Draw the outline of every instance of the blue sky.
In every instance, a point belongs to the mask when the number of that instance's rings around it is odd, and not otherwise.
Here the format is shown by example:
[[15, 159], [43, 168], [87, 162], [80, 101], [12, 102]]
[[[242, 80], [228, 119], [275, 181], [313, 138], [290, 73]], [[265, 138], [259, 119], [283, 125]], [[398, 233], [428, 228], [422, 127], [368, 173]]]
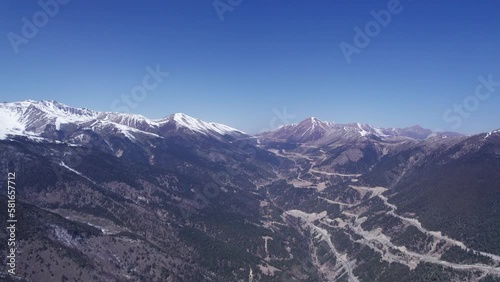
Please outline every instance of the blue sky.
[[[127, 110], [153, 118], [159, 118], [175, 112], [182, 112], [205, 120], [221, 122], [248, 132], [256, 132], [282, 123], [272, 109], [289, 113], [288, 122], [297, 122], [310, 116], [341, 123], [361, 122], [383, 127], [401, 127], [419, 124], [428, 128], [473, 133], [500, 128], [500, 86], [482, 87], [483, 99], [478, 99], [475, 93], [480, 76], [500, 82], [500, 25], [497, 20], [500, 4], [497, 0], [465, 1], [402, 0], [388, 22], [370, 37], [370, 43], [351, 55], [349, 64], [339, 45], [343, 42], [355, 47], [355, 26], [363, 30], [374, 18], [371, 12], [389, 11], [388, 5], [397, 5], [396, 1], [312, 0], [240, 0], [218, 0], [216, 7], [229, 8], [220, 19], [213, 0], [124, 1], [73, 0], [59, 6], [43, 23], [43, 8], [35, 1], [9, 1], [0, 2], [0, 101], [12, 101], [30, 99], [58, 100], [68, 105], [106, 111], [116, 110], [116, 102], [142, 84], [148, 67], [170, 73], [153, 87]], [[23, 34], [23, 16], [31, 23], [37, 22], [40, 26], [36, 32]], [[42, 0], [41, 3], [56, 3], [51, 0]]]

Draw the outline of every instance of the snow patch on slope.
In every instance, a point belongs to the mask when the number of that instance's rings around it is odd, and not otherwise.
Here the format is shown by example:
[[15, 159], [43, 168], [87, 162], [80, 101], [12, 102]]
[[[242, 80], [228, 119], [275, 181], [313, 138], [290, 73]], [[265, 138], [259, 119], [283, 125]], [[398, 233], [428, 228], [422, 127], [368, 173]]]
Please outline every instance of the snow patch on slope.
[[153, 120], [140, 115], [123, 113], [103, 112], [98, 112], [83, 108], [75, 108], [53, 101], [37, 101], [27, 100], [27, 101], [8, 103], [0, 103], [0, 139], [6, 139], [9, 135], [24, 136], [32, 138], [44, 139], [39, 137], [46, 129], [46, 125], [53, 125], [56, 130], [61, 130], [62, 126], [66, 124], [74, 124], [84, 129], [97, 130], [109, 130], [120, 133], [132, 141], [136, 141], [137, 134], [144, 134], [156, 137], [161, 137], [162, 127], [172, 124], [178, 129], [184, 128], [194, 133], [200, 133], [207, 136], [219, 137], [226, 135], [237, 136], [246, 134], [238, 130], [225, 125], [211, 122], [206, 122], [181, 113], [174, 114], [165, 118]]
[[500, 133], [500, 130], [494, 130], [496, 131], [491, 131], [485, 134], [487, 135], [483, 138], [486, 139], [493, 135], [493, 134]]
[[24, 135], [25, 133], [24, 132], [25, 128], [24, 124], [19, 121], [20, 117], [16, 112], [6, 111], [5, 108], [0, 108], [0, 139], [5, 139], [9, 135]]
[[211, 132], [209, 131], [222, 135], [238, 133], [241, 134], [246, 134], [234, 128], [221, 124], [210, 122], [206, 122], [196, 118], [191, 117], [187, 115], [181, 113], [177, 113], [170, 116], [171, 120], [175, 121], [176, 125], [184, 127], [194, 132], [198, 132], [204, 134]]

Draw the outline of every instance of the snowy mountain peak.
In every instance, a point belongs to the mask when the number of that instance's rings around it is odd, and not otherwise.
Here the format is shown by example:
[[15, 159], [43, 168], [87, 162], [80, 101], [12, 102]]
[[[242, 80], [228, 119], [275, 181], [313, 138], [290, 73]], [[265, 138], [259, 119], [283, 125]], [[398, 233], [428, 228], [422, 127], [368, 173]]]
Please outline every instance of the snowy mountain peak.
[[323, 137], [331, 130], [335, 123], [331, 122], [325, 122], [315, 117], [311, 117], [304, 120], [297, 124], [283, 126], [274, 131], [275, 138], [281, 139], [282, 138], [286, 139], [290, 138], [295, 141], [300, 142], [305, 142], [319, 139]]
[[486, 139], [487, 139], [492, 136], [500, 135], [500, 129], [492, 131], [486, 133], [485, 137], [483, 138]]
[[306, 128], [312, 128], [313, 130], [320, 131], [325, 131], [329, 128], [335, 125], [335, 123], [326, 121], [323, 121], [315, 117], [310, 117], [300, 122], [297, 126], [306, 130], [308, 129]]
[[26, 100], [26, 101], [7, 103], [0, 103], [0, 114], [2, 121], [0, 125], [1, 137], [5, 137], [6, 134], [15, 135], [38, 135], [43, 132], [48, 124], [53, 124], [58, 131], [62, 124], [75, 123], [81, 122], [95, 117], [98, 113], [87, 109], [73, 108], [55, 101], [40, 101]]
[[197, 118], [195, 118], [183, 113], [175, 113], [167, 117], [167, 119], [177, 122], [182, 125], [188, 126], [199, 122]]
[[[294, 142], [304, 143], [308, 142], [321, 143], [330, 143], [336, 140], [349, 140], [359, 138], [369, 138], [382, 139], [394, 137], [415, 139], [416, 140], [422, 140], [435, 136], [440, 136], [442, 133], [436, 133], [428, 129], [425, 129], [418, 125], [406, 128], [392, 128], [388, 129], [375, 127], [368, 124], [359, 123], [343, 124], [337, 124], [333, 122], [322, 121], [314, 117], [310, 117], [297, 124], [283, 126], [274, 131], [261, 134], [262, 136]], [[459, 135], [452, 133], [446, 133], [450, 136]]]
[[178, 112], [180, 113], [175, 113], [170, 115], [170, 117], [177, 118], [190, 118], [192, 117], [186, 114], [182, 113]]
[[310, 117], [300, 122], [299, 124], [303, 124], [314, 125], [327, 126], [332, 125], [335, 123], [327, 121], [323, 121], [318, 118], [314, 117]]
[[246, 134], [234, 128], [225, 125], [212, 122], [206, 122], [201, 120], [197, 118], [192, 117], [183, 113], [175, 113], [168, 117], [168, 120], [173, 121], [177, 127], [182, 127], [190, 130], [194, 132], [204, 133], [202, 134], [216, 133], [222, 135], [227, 135], [225, 134], [234, 135], [234, 134], [241, 135]]
[[310, 117], [306, 119], [302, 122], [308, 122], [314, 124], [319, 123], [322, 121], [315, 117]]
[[224, 135], [237, 136], [245, 135], [242, 131], [221, 124], [203, 121], [178, 112], [160, 120], [151, 120], [141, 115], [124, 113], [106, 112], [99, 112], [83, 108], [76, 108], [54, 101], [42, 101], [26, 100], [26, 101], [7, 103], [0, 103], [0, 139], [4, 139], [11, 135], [17, 136], [21, 135], [36, 139], [49, 135], [62, 135], [54, 131], [65, 131], [68, 126], [73, 131], [77, 129], [118, 133], [131, 139], [135, 139], [133, 134], [145, 134], [157, 136], [164, 134], [175, 134], [176, 130], [182, 128], [192, 133], [219, 138]]

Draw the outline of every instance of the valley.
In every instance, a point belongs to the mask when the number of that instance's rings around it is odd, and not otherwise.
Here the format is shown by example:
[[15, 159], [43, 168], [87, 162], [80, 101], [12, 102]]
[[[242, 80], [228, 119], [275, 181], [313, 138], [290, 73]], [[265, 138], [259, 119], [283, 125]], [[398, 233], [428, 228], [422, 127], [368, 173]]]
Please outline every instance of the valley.
[[[308, 193], [307, 201], [314, 202], [313, 197], [326, 202], [337, 208], [334, 212], [330, 213], [328, 209], [322, 210], [316, 207], [304, 204], [305, 208], [287, 210], [286, 214], [300, 219], [303, 223], [303, 228], [311, 231], [311, 235], [323, 238], [329, 245], [332, 253], [337, 259], [337, 273], [348, 272], [349, 281], [358, 281], [352, 269], [356, 269], [357, 258], [348, 252], [339, 253], [331, 240], [334, 235], [327, 230], [342, 232], [351, 243], [367, 247], [379, 254], [381, 260], [391, 264], [400, 264], [413, 271], [420, 263], [429, 263], [452, 269], [457, 273], [464, 272], [477, 273], [467, 279], [478, 281], [490, 275], [496, 277], [500, 274], [500, 257], [496, 254], [482, 251], [468, 247], [466, 243], [449, 237], [441, 232], [425, 228], [417, 218], [398, 214], [398, 207], [390, 201], [387, 195], [390, 188], [379, 187], [359, 186], [359, 181], [363, 182], [363, 174], [355, 173], [338, 172], [322, 168], [321, 165], [328, 156], [324, 152], [311, 154], [297, 153], [311, 150], [310, 146], [297, 146], [292, 151], [271, 149], [277, 156], [288, 158], [296, 166], [281, 173], [278, 177], [287, 179], [287, 184], [296, 189], [311, 189], [315, 192]], [[409, 228], [413, 228], [422, 235], [426, 237], [426, 242], [416, 250], [410, 250], [403, 244], [393, 242], [393, 237], [398, 237]], [[483, 257], [488, 263], [480, 262], [472, 264], [449, 262], [442, 256], [453, 247], [457, 247], [465, 253]], [[375, 217], [379, 217], [388, 222], [397, 221], [398, 231], [394, 232], [393, 226], [389, 236], [382, 226], [375, 228], [364, 228], [365, 223]], [[340, 276], [325, 276], [327, 281], [337, 281]], [[461, 281], [461, 275], [457, 274], [454, 280]], [[320, 245], [323, 240], [319, 240], [313, 244]], [[378, 206], [370, 206], [374, 202], [378, 202]], [[353, 197], [353, 190], [357, 195]]]
[[[27, 101], [0, 106], [0, 115], [10, 119], [1, 130], [0, 150], [4, 167], [18, 175], [19, 226], [19, 281], [225, 281], [500, 281], [499, 205], [500, 131], [468, 136], [432, 132], [418, 127], [402, 129], [383, 129], [357, 123], [341, 125], [312, 118], [268, 132], [253, 136], [220, 124], [206, 122], [179, 113], [157, 120], [150, 120], [141, 116], [116, 113], [101, 113], [48, 101]], [[5, 280], [10, 276], [0, 268], [0, 277]], [[5, 211], [0, 211], [0, 220], [6, 220]], [[8, 235], [0, 232], [1, 239]]]

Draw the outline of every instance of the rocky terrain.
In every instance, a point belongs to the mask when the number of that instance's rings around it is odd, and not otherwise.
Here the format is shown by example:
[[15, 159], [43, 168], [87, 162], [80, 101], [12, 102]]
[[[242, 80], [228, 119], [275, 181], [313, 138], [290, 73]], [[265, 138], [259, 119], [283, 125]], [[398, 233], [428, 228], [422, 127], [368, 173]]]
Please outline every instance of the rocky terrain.
[[[9, 171], [17, 174], [18, 258], [16, 277], [7, 275], [4, 262], [0, 270], [0, 278], [5, 281], [500, 281], [500, 130], [471, 136], [433, 132], [418, 126], [402, 129], [385, 129], [363, 124], [338, 124], [313, 118], [254, 136], [220, 124], [202, 121], [183, 114], [173, 114], [157, 121], [131, 114], [106, 113], [74, 108], [52, 101], [26, 101], [0, 104], [0, 151], [5, 182]], [[7, 209], [1, 209], [0, 221], [7, 222]], [[7, 233], [3, 228], [0, 239], [6, 243]], [[1, 188], [2, 202], [6, 201], [6, 189]], [[7, 253], [7, 244], [0, 244], [2, 253]]]

